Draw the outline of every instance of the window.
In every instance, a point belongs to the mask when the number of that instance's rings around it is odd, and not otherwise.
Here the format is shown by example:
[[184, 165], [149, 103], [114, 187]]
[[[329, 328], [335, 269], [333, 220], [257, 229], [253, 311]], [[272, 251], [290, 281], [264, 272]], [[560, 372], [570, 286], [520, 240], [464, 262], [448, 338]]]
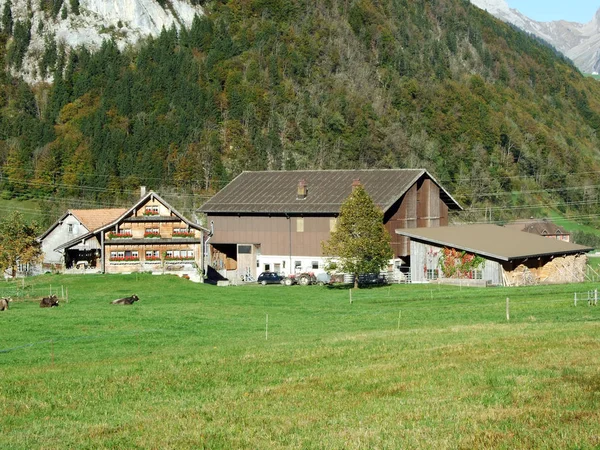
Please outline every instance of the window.
[[471, 279], [477, 280], [481, 280], [483, 279], [483, 275], [482, 270], [479, 270], [475, 269], [471, 271]]
[[73, 224], [68, 224], [68, 233], [71, 234], [73, 233]]
[[158, 215], [159, 213], [159, 206], [157, 205], [148, 205], [150, 206], [146, 206], [144, 211], [144, 215]]
[[160, 252], [157, 250], [147, 250], [145, 253], [146, 260], [156, 260], [160, 259]]
[[295, 230], [298, 232], [304, 232], [304, 218], [302, 217], [298, 217], [296, 220], [297, 229]]
[[270, 264], [265, 264], [264, 267], [264, 271], [270, 271]]
[[238, 254], [251, 254], [252, 252], [252, 246], [250, 245], [239, 245], [238, 248]]
[[438, 278], [438, 269], [427, 269], [426, 272], [426, 279], [429, 280], [437, 280]]
[[144, 237], [156, 238], [160, 238], [160, 229], [156, 227], [147, 227], [146, 229], [145, 227]]
[[274, 271], [278, 273], [282, 272], [281, 271], [281, 264], [279, 263], [275, 263], [274, 266]]
[[301, 267], [301, 261], [294, 261], [294, 266], [296, 269], [300, 269]]
[[312, 269], [314, 270], [319, 269], [319, 265], [318, 261], [312, 261], [311, 264]]

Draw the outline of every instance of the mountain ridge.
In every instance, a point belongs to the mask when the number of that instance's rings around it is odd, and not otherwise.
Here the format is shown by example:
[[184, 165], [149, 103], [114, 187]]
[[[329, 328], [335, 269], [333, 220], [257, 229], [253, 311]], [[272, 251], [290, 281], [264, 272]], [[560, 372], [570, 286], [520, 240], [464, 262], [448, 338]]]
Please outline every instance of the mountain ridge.
[[582, 72], [591, 73], [600, 73], [600, 8], [592, 19], [585, 24], [563, 20], [544, 22], [536, 21], [526, 16], [516, 9], [510, 8], [506, 0], [470, 0], [473, 4], [500, 19], [512, 24], [525, 31], [533, 34], [545, 40], [573, 61]]
[[[156, 190], [187, 189], [193, 198], [204, 199], [244, 170], [387, 168], [426, 168], [468, 209], [474, 221], [491, 209], [497, 219], [518, 214], [533, 215], [544, 207], [590, 215], [598, 210], [600, 178], [600, 83], [586, 78], [555, 49], [462, 0], [359, 0], [352, 3], [272, 0], [222, 1], [203, 3], [204, 15], [193, 18], [191, 27], [165, 28], [158, 35], [123, 50], [109, 40], [93, 53], [81, 48], [55, 53], [46, 70], [55, 75], [53, 84], [28, 85], [10, 73], [0, 72], [0, 186], [4, 196], [79, 197], [109, 200], [144, 185]], [[0, 61], [10, 61], [14, 36], [0, 35]]]

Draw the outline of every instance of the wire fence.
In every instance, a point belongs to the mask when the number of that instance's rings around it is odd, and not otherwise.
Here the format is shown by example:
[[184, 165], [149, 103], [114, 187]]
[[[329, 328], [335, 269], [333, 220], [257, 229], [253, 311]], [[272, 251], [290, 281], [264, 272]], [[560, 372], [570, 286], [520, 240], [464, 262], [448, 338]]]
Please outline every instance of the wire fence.
[[[466, 318], [487, 322], [491, 320], [503, 322], [506, 307], [506, 322], [520, 314], [521, 318], [533, 314], [553, 319], [557, 312], [564, 314], [582, 306], [592, 307], [597, 305], [598, 288], [583, 292], [569, 291], [563, 287], [542, 289], [539, 298], [532, 298], [532, 292], [513, 291], [508, 299], [502, 296], [510, 290], [498, 292], [476, 288], [466, 288], [462, 291], [419, 287], [413, 290], [409, 289], [398, 290], [390, 289], [362, 290], [332, 291], [332, 298], [336, 302], [323, 306], [321, 326], [332, 332], [359, 332], [372, 330], [376, 328], [400, 329], [402, 323], [409, 323], [412, 327], [428, 323], [428, 317], [446, 315], [456, 319], [457, 324]], [[119, 338], [153, 334], [164, 337], [174, 333], [176, 329], [162, 328], [148, 328], [144, 329], [76, 336], [59, 337], [34, 341], [0, 349], [0, 354], [22, 351], [34, 347], [51, 345], [54, 353], [54, 344], [66, 345], [77, 342]], [[44, 296], [54, 294], [63, 299], [68, 297], [68, 290], [62, 285], [30, 285], [23, 282], [1, 287], [2, 296], [11, 296], [21, 302], [37, 301]], [[213, 316], [202, 318], [207, 322], [217, 323], [228, 329], [260, 330], [262, 318], [242, 312], [233, 313], [224, 308], [222, 315], [212, 312]], [[293, 332], [312, 333], [310, 320], [296, 320], [295, 316], [301, 317], [304, 312], [278, 311], [273, 306], [271, 316], [271, 340], [277, 335], [277, 329]], [[268, 312], [264, 325], [265, 337], [269, 336]], [[600, 313], [590, 318], [597, 321], [600, 317]], [[479, 295], [485, 299], [480, 302], [476, 301]], [[453, 326], [450, 321], [443, 326]], [[568, 320], [580, 320], [571, 316]], [[465, 296], [458, 295], [463, 291]]]

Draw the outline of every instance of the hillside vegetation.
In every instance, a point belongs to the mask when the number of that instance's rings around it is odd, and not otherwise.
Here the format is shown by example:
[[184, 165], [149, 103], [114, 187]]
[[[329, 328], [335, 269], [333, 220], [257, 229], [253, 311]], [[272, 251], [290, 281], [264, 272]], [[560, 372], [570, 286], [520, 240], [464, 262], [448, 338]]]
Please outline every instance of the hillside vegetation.
[[[3, 339], [0, 348], [0, 408], [3, 412], [1, 446], [9, 448], [357, 448], [595, 448], [598, 444], [600, 373], [600, 344], [597, 338], [600, 309], [581, 302], [573, 307], [573, 290], [595, 289], [595, 285], [557, 286], [505, 289], [473, 289], [417, 285], [355, 290], [350, 304], [348, 290], [322, 287], [249, 286], [221, 288], [195, 284], [177, 277], [136, 274], [125, 276], [42, 276], [14, 285], [2, 284], [0, 292], [15, 296], [10, 309], [0, 314]], [[58, 308], [39, 309], [39, 298], [51, 292], [68, 295]], [[141, 299], [130, 307], [109, 305], [111, 299], [136, 293]], [[506, 321], [505, 297], [511, 297], [511, 321]]]
[[[4, 72], [0, 80], [0, 162], [2, 166], [2, 186], [6, 196], [77, 196], [107, 202], [124, 197], [140, 184], [210, 195], [242, 170], [426, 167], [466, 206], [472, 208], [475, 219], [490, 205], [495, 219], [535, 213], [533, 205], [585, 218], [598, 213], [600, 101], [600, 84], [584, 76], [548, 46], [499, 21], [464, 0], [300, 1], [268, 0], [212, 1], [203, 4], [207, 16], [197, 17], [189, 30], [166, 30], [158, 37], [122, 52], [110, 41], [94, 54], [83, 48], [67, 54], [59, 45], [48, 45], [39, 67], [55, 75], [54, 85], [29, 86]], [[1, 65], [13, 68], [16, 50], [27, 44], [26, 24], [14, 25], [12, 33], [4, 32], [0, 45]]]

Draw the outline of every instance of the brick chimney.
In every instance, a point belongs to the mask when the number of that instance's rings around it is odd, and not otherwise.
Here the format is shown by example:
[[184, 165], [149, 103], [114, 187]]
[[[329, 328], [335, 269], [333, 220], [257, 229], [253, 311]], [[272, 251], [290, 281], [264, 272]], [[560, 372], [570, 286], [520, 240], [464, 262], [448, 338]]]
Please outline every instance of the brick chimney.
[[361, 183], [359, 178], [355, 179], [354, 179], [352, 183], [352, 190], [354, 190], [359, 186], [361, 186]]
[[302, 179], [298, 182], [297, 191], [297, 199], [306, 199], [307, 195], [307, 185], [306, 180]]
[[140, 186], [140, 198], [143, 198], [146, 194], [146, 186]]

